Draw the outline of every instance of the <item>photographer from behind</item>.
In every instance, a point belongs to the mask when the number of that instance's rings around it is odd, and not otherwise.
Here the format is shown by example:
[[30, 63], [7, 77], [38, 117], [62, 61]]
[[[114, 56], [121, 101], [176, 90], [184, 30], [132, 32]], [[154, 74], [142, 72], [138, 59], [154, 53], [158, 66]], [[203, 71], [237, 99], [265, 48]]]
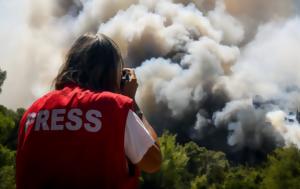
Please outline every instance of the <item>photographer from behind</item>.
[[161, 164], [162, 158], [155, 131], [148, 122], [135, 102], [134, 97], [138, 86], [136, 77], [133, 69], [123, 68], [124, 64], [118, 46], [108, 37], [102, 34], [85, 34], [78, 38], [69, 51], [62, 67], [54, 81], [55, 89], [37, 100], [28, 108], [20, 122], [16, 166], [17, 189], [72, 188], [100, 188], [105, 189], [112, 188], [121, 189], [138, 187], [138, 179], [141, 170], [150, 173], [158, 171]]

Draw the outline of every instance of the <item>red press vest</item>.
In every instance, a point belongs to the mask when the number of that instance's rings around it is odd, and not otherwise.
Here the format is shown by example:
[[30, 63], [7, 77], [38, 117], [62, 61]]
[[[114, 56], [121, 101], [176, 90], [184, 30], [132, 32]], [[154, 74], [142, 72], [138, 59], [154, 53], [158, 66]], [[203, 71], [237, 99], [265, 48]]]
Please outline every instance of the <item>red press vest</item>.
[[35, 102], [25, 113], [20, 123], [17, 156], [17, 169], [16, 173], [18, 189], [62, 188], [99, 188], [103, 189], [110, 188], [137, 188], [138, 182], [139, 171], [135, 168], [133, 175], [129, 174], [127, 161], [124, 149], [124, 137], [126, 120], [129, 109], [132, 108], [132, 100], [125, 96], [109, 92], [102, 92], [98, 93], [83, 89], [77, 86], [68, 86], [63, 89], [54, 91], [49, 93]]

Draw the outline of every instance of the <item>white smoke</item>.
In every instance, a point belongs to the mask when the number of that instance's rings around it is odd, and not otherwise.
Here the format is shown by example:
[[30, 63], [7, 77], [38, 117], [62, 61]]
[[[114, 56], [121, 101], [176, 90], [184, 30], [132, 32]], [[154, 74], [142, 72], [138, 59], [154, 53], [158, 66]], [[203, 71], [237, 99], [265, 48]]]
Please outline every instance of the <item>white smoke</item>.
[[[259, 30], [254, 40], [252, 41], [244, 47], [243, 52], [238, 61], [239, 62], [232, 67], [233, 74], [225, 79], [229, 90], [232, 97], [237, 98], [249, 97], [249, 95], [261, 95], [267, 99], [276, 98], [285, 98], [286, 94], [297, 90], [299, 86], [300, 78], [298, 71], [300, 67], [299, 61], [300, 57], [299, 53], [297, 53], [300, 48], [300, 33], [298, 32], [300, 29], [300, 22], [299, 18], [294, 18], [282, 23], [270, 23], [259, 28]], [[238, 87], [240, 90], [236, 90]]]
[[[287, 145], [292, 143], [299, 146], [299, 130], [300, 126], [296, 121], [293, 127], [287, 126], [283, 118], [284, 113], [280, 114], [271, 112], [275, 111], [279, 111], [283, 112], [296, 111], [300, 104], [299, 76], [298, 72], [300, 64], [300, 57], [297, 52], [300, 47], [300, 37], [299, 33], [300, 25], [300, 20], [297, 18], [292, 18], [285, 22], [272, 22], [260, 27], [256, 35], [255, 39], [245, 46], [242, 53], [237, 62], [232, 68], [232, 73], [229, 77], [224, 77], [220, 80], [226, 88], [231, 99], [245, 99], [250, 98], [255, 100], [255, 96], [259, 95], [263, 99], [260, 103], [265, 104], [264, 112], [248, 120], [251, 124], [259, 117], [263, 116], [268, 118], [274, 129], [281, 134]], [[231, 141], [243, 141], [240, 139], [249, 138], [239, 136], [247, 134], [246, 131], [239, 130], [240, 125], [228, 120], [229, 128], [233, 130], [234, 135], [230, 137]], [[261, 119], [262, 128], [267, 127], [266, 121]], [[260, 124], [254, 123], [250, 128], [255, 128]], [[237, 110], [244, 109], [239, 105], [235, 105]], [[228, 112], [225, 110], [231, 106], [231, 101], [223, 111]], [[246, 121], [241, 116], [237, 121]], [[246, 117], [248, 118], [252, 116], [248, 112]], [[260, 108], [255, 111], [259, 112]], [[277, 121], [279, 118], [282, 122]], [[254, 135], [259, 137], [259, 134]], [[219, 115], [218, 118], [223, 116]], [[263, 134], [263, 132], [258, 133]]]
[[287, 124], [285, 119], [288, 117], [287, 113], [279, 110], [278, 111], [274, 111], [270, 112], [266, 115], [268, 121], [272, 124], [273, 128], [279, 132], [283, 137], [286, 145], [295, 145], [299, 147], [300, 145], [300, 127], [299, 123], [295, 122], [288, 124]]
[[299, 8], [299, 1], [265, 0], [203, 0], [199, 1], [175, 0], [120, 0], [110, 1], [84, 0], [50, 1], [28, 0], [24, 2], [20, 0], [0, 1], [0, 22], [5, 29], [0, 31], [1, 68], [9, 72], [0, 97], [0, 103], [13, 108], [21, 106], [27, 107], [36, 99], [50, 89], [51, 81], [55, 76], [71, 43], [80, 35], [86, 32], [99, 32], [108, 35], [117, 42], [127, 65], [135, 67], [139, 81], [139, 87], [136, 99], [147, 115], [157, 128], [168, 128], [177, 132], [181, 132], [201, 142], [209, 141], [219, 129], [227, 129], [224, 135], [229, 147], [258, 149], [263, 151], [270, 146], [287, 145], [292, 143], [299, 146], [300, 132], [296, 127], [288, 127], [284, 121], [284, 112], [295, 111], [300, 105], [300, 75], [297, 73], [300, 67], [300, 20], [296, 15]]

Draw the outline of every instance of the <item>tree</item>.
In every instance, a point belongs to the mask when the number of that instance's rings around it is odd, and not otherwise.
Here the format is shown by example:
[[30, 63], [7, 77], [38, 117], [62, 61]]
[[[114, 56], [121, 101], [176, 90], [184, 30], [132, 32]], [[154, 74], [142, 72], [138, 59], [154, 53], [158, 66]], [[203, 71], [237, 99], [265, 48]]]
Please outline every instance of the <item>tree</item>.
[[25, 111], [25, 109], [21, 108], [17, 109], [17, 111], [16, 112], [12, 110], [6, 108], [5, 106], [1, 105], [0, 106], [0, 143], [13, 150], [16, 150], [17, 141], [18, 127], [20, 121]]
[[0, 94], [2, 92], [2, 88], [1, 88], [3, 84], [5, 79], [6, 79], [6, 71], [2, 71], [0, 67]]
[[233, 167], [232, 167], [226, 176], [225, 183], [224, 181], [223, 188], [226, 189], [258, 189], [261, 184], [262, 180], [262, 175], [261, 170], [259, 167], [253, 168], [245, 166], [239, 165], [241, 166]]
[[188, 161], [188, 157], [185, 152], [184, 147], [176, 143], [176, 136], [168, 133], [164, 133], [159, 139], [163, 160], [161, 168], [159, 172], [154, 174], [143, 174], [141, 188], [169, 188], [180, 189], [189, 188], [189, 182], [188, 178], [190, 174], [187, 172], [186, 167]]
[[195, 142], [190, 142], [185, 144], [184, 148], [189, 158], [189, 160], [187, 164], [187, 168], [188, 172], [192, 173], [193, 177], [191, 181], [191, 188], [220, 188], [222, 183], [223, 183], [227, 172], [229, 167], [229, 163], [224, 153], [223, 152], [219, 152], [208, 150], [203, 147], [199, 147]]
[[294, 146], [287, 148], [282, 148], [276, 149], [274, 153], [268, 156], [268, 160], [267, 163], [266, 168], [264, 171], [264, 178], [262, 186], [262, 188], [267, 189], [297, 188], [299, 188], [300, 186], [300, 152], [298, 148]]
[[0, 189], [14, 189], [15, 187], [15, 151], [13, 151], [7, 148], [0, 144]]
[[164, 188], [169, 189], [178, 188], [182, 189], [187, 188], [207, 188], [216, 189], [221, 187], [226, 175], [226, 171], [229, 169], [229, 164], [224, 153], [207, 150], [206, 148], [200, 147], [194, 142], [190, 142], [183, 145], [176, 143], [176, 136], [168, 133], [164, 133], [160, 139], [160, 144], [163, 158], [161, 169], [158, 173], [152, 174], [142, 174], [142, 188]]
[[210, 188], [206, 175], [202, 175], [204, 176], [197, 176], [191, 183], [191, 189], [206, 189]]
[[4, 144], [7, 141], [8, 137], [14, 128], [15, 126], [14, 120], [9, 116], [7, 116], [4, 112], [0, 111], [0, 134], [1, 132], [0, 137], [0, 144]]

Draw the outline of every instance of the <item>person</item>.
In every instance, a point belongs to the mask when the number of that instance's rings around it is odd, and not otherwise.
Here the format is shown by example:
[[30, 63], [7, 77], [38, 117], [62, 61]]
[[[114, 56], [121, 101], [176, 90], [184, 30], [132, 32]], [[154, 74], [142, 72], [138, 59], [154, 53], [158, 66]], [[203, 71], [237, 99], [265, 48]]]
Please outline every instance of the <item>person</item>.
[[[162, 158], [156, 134], [140, 110], [134, 99], [137, 87], [137, 80], [133, 69], [123, 68], [124, 64], [118, 47], [112, 39], [102, 34], [86, 34], [79, 37], [68, 52], [66, 59], [54, 82], [55, 90], [51, 91], [33, 103], [27, 110], [21, 120], [19, 130], [16, 163], [16, 180], [18, 189], [63, 188], [137, 188], [140, 170], [149, 173], [157, 172], [160, 168]], [[125, 72], [129, 80], [121, 79]]]

